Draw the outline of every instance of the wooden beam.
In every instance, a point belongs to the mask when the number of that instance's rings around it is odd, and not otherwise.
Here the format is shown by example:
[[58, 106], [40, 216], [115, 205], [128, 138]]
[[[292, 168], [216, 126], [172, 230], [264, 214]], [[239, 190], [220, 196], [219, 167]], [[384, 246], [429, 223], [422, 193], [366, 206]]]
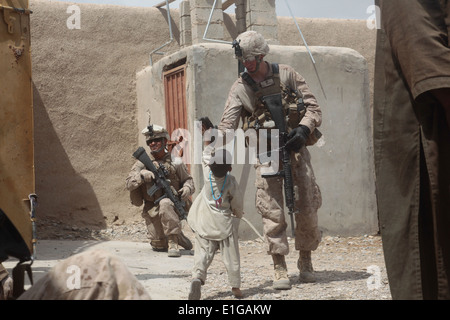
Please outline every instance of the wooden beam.
[[[164, 1], [160, 3], [155, 5], [154, 7], [159, 8], [160, 8], [166, 5], [166, 1]], [[177, 0], [169, 0], [168, 2], [169, 4]]]
[[234, 4], [235, 4], [235, 0], [227, 0], [223, 2], [222, 5], [222, 10], [224, 11], [229, 7]]
[[[224, 11], [229, 7], [234, 4], [235, 4], [235, 0], [225, 0], [222, 4], [222, 10]], [[155, 5], [154, 7], [159, 8], [160, 8], [166, 5], [166, 2], [164, 1], [160, 3]], [[169, 0], [168, 2], [169, 4], [177, 0]]]

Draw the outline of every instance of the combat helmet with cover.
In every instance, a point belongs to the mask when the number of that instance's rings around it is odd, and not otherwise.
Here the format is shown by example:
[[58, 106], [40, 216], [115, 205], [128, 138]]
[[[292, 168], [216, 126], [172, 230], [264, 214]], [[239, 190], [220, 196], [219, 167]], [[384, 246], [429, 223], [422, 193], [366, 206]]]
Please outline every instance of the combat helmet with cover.
[[145, 137], [147, 144], [151, 141], [157, 139], [161, 138], [165, 138], [166, 140], [170, 140], [169, 134], [168, 133], [166, 129], [161, 126], [155, 124], [147, 126], [141, 132]]
[[[267, 42], [262, 35], [255, 31], [252, 30], [241, 33], [236, 39], [237, 44], [238, 43], [244, 60], [253, 57], [261, 55], [267, 55], [270, 50]], [[239, 58], [241, 57], [236, 57]]]

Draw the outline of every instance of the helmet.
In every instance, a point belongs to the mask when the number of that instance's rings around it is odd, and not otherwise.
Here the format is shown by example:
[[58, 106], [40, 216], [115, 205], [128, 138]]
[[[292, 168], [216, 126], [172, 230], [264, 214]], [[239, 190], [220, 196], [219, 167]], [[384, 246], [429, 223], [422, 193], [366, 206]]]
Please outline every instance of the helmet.
[[141, 133], [146, 137], [146, 141], [147, 143], [155, 139], [161, 138], [165, 138], [166, 140], [170, 140], [170, 138], [168, 132], [162, 127], [158, 125], [150, 125], [143, 129]]
[[266, 41], [263, 36], [255, 31], [246, 31], [238, 36], [236, 40], [237, 40], [242, 51], [242, 54], [244, 59], [252, 56], [265, 55], [269, 54], [269, 47]]

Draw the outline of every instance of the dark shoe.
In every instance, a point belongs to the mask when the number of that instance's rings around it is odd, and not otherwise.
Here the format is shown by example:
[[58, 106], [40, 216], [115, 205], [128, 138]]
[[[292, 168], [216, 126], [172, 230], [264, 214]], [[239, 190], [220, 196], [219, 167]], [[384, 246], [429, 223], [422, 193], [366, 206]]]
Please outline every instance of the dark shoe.
[[191, 250], [193, 247], [193, 246], [190, 240], [181, 232], [182, 233], [178, 234], [178, 245], [182, 247], [187, 250]]
[[240, 299], [244, 298], [243, 297], [243, 294], [241, 290], [240, 289], [240, 288], [233, 287], [231, 291], [235, 298]]
[[190, 290], [188, 298], [188, 300], [200, 300], [201, 296], [201, 280], [199, 279], [193, 279], [191, 283]]

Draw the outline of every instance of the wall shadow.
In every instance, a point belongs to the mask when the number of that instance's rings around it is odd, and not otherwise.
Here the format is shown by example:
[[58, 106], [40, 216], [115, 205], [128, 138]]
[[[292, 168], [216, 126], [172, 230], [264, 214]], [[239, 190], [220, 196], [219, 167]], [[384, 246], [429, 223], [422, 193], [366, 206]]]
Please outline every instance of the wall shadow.
[[230, 17], [230, 15], [226, 13], [223, 14], [224, 24], [226, 29], [229, 34], [230, 34], [231, 38], [232, 39], [236, 39], [239, 34], [238, 33], [234, 19]]
[[[34, 83], [33, 84], [34, 123], [35, 175], [35, 187], [38, 198], [38, 202], [36, 210], [36, 216], [37, 220], [42, 220], [46, 218], [52, 218], [62, 221], [66, 224], [73, 224], [98, 228], [102, 228], [106, 227], [105, 219], [95, 193], [91, 185], [86, 179], [76, 172], [56, 132], [40, 94]], [[39, 230], [37, 230], [38, 236], [39, 239]]]

